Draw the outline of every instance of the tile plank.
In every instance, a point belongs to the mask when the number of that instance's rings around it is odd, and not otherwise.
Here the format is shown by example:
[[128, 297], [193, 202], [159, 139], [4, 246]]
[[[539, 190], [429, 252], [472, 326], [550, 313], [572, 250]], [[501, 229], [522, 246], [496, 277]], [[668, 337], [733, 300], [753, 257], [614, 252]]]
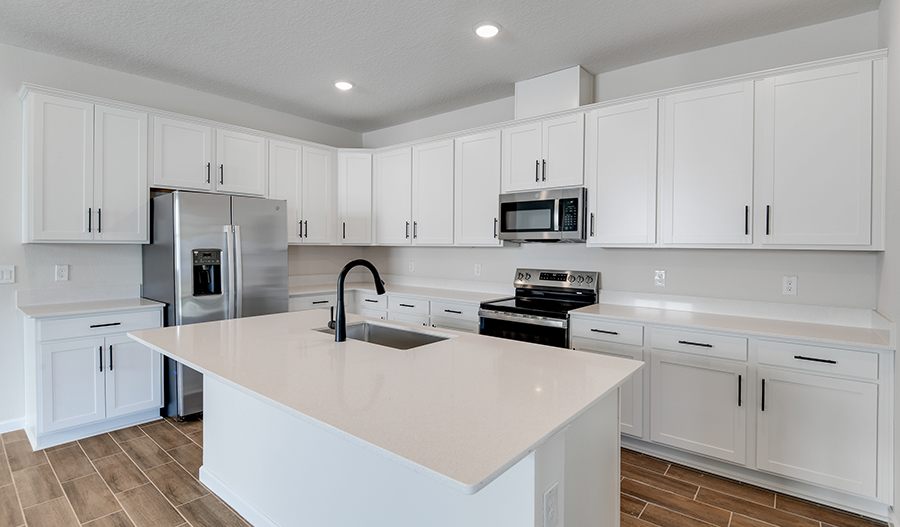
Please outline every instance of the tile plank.
[[819, 522], [769, 507], [701, 487], [697, 497], [697, 501], [732, 511], [739, 514], [755, 519], [774, 524], [780, 527], [820, 527]]
[[213, 493], [209, 495], [181, 506], [179, 510], [185, 517], [193, 527], [246, 527], [244, 520], [223, 503]]
[[12, 473], [22, 507], [26, 508], [52, 500], [63, 496], [62, 489], [50, 465], [43, 464]]
[[194, 433], [188, 434], [189, 438], [196, 443], [201, 447], [203, 447], [203, 431], [201, 430], [199, 431]]
[[171, 450], [168, 453], [186, 470], [195, 478], [199, 480], [199, 468], [203, 465], [202, 456], [203, 452], [201, 448], [192, 442], [191, 444], [187, 445]]
[[678, 465], [673, 464], [669, 469], [666, 476], [684, 481], [757, 503], [770, 507], [774, 507], [775, 499], [775, 493], [764, 489]]
[[98, 519], [84, 524], [84, 527], [133, 527], [134, 525], [123, 510], [115, 513]]
[[203, 421], [198, 419], [188, 419], [183, 421], [179, 421], [174, 417], [170, 417], [165, 420], [186, 436], [203, 430]]
[[79, 524], [68, 501], [63, 497], [23, 510], [28, 527], [78, 527]]
[[647, 504], [646, 502], [625, 494], [620, 494], [620, 512], [633, 516], [639, 516]]
[[697, 492], [700, 486], [678, 479], [670, 478], [668, 476], [642, 469], [634, 465], [627, 463], [621, 463], [621, 473], [624, 477], [692, 499], [693, 499]]
[[101, 476], [109, 486], [112, 491], [116, 494], [148, 483], [149, 481], [134, 463], [134, 462], [123, 453], [99, 459], [94, 463]]
[[143, 431], [149, 436], [164, 450], [168, 450], [189, 444], [191, 441], [186, 435], [180, 432], [164, 420], [151, 425], [146, 425], [142, 427]]
[[184, 523], [184, 519], [152, 484], [147, 484], [131, 489], [117, 495], [123, 507], [137, 527], [174, 527]]
[[95, 474], [63, 483], [63, 489], [71, 504], [79, 521], [83, 523], [94, 520], [121, 510], [121, 507], [110, 491], [101, 477]]
[[776, 508], [788, 512], [816, 520], [826, 524], [844, 527], [874, 527], [882, 525], [887, 527], [887, 523], [881, 523], [874, 520], [828, 507], [804, 500], [799, 499], [780, 494], [778, 494], [776, 500]]
[[620, 513], [620, 527], [667, 527], [665, 526], [659, 526], [637, 518], [628, 514]]
[[120, 453], [122, 450], [109, 434], [102, 434], [84, 439], [78, 441], [89, 459], [94, 460]]
[[7, 460], [6, 454], [4, 453], [2, 448], [0, 448], [0, 487], [12, 484], [12, 478]]
[[44, 451], [40, 450], [35, 452], [28, 441], [18, 441], [5, 444], [7, 458], [11, 471], [14, 472], [35, 466], [48, 463], [47, 457]]
[[172, 461], [172, 458], [148, 436], [144, 436], [127, 442], [119, 443], [121, 447], [141, 470], [146, 470]]
[[193, 477], [177, 463], [173, 462], [146, 471], [147, 476], [170, 502], [176, 507], [211, 493], [208, 489]]
[[733, 514], [732, 521], [729, 527], [778, 527], [768, 523], [764, 522], [754, 519], [738, 514]]
[[19, 441], [23, 441], [27, 440], [27, 436], [24, 429], [17, 430], [0, 434], [0, 438], [2, 438], [3, 445]]
[[721, 527], [727, 527], [730, 519], [731, 514], [728, 510], [708, 504], [699, 502], [626, 478], [621, 484], [621, 492], [650, 503], [653, 503], [699, 520]]
[[710, 527], [710, 524], [685, 515], [659, 506], [655, 504], [649, 503], [644, 512], [640, 515], [640, 519], [656, 525], [668, 527]]
[[0, 488], [0, 525], [12, 527], [17, 527], [25, 524], [25, 520], [23, 516], [15, 490], [14, 485], [8, 485]]
[[69, 447], [47, 452], [47, 456], [60, 481], [64, 482], [68, 481], [95, 473], [94, 467], [77, 443]]
[[622, 448], [621, 453], [621, 461], [647, 470], [664, 474], [669, 467], [669, 463], [659, 459], [649, 456], [628, 450]]
[[146, 435], [140, 427], [136, 425], [134, 426], [109, 432], [109, 434], [117, 443], [121, 443], [142, 437]]

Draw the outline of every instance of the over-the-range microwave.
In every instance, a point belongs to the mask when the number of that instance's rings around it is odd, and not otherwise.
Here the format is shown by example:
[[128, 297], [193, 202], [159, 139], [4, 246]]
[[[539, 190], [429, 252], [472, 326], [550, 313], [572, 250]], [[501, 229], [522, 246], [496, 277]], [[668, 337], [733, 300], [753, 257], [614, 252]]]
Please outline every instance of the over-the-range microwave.
[[584, 221], [586, 209], [586, 188], [567, 188], [559, 189], [501, 194], [499, 199], [500, 219], [499, 239], [519, 242], [584, 242], [586, 238], [586, 230]]

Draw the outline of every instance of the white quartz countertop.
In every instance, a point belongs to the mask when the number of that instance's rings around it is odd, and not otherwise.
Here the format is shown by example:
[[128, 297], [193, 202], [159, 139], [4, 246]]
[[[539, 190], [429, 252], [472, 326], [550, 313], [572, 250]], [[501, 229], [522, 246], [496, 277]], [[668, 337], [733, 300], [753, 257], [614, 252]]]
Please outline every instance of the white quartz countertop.
[[[352, 340], [336, 344], [332, 335], [314, 331], [327, 325], [329, 313], [321, 309], [132, 332], [131, 337], [192, 367], [273, 402], [288, 414], [310, 422], [464, 493], [475, 493], [568, 425], [602, 397], [609, 394], [643, 365], [639, 361], [444, 330], [438, 332], [455, 336], [450, 339], [404, 351]], [[388, 325], [416, 327], [392, 321]], [[350, 314], [348, 321], [363, 319]]]
[[19, 311], [29, 318], [44, 318], [62, 316], [74, 316], [113, 311], [132, 311], [158, 309], [166, 304], [142, 298], [124, 298], [116, 299], [76, 302], [17, 306]]
[[890, 342], [890, 330], [884, 329], [846, 326], [740, 316], [712, 314], [699, 312], [606, 304], [595, 304], [569, 312], [572, 317], [596, 316], [630, 322], [671, 325], [689, 328], [746, 333], [777, 338], [797, 338], [814, 341], [825, 344], [834, 344], [881, 349], [892, 349]]
[[[394, 285], [387, 283], [385, 287], [386, 293], [420, 297], [430, 299], [442, 299], [452, 301], [479, 303], [490, 300], [511, 296], [513, 294], [505, 295], [501, 294], [459, 290], [400, 285]], [[336, 283], [329, 285], [317, 285], [295, 286], [289, 289], [290, 296], [299, 296], [318, 293], [336, 293]], [[345, 283], [345, 291], [356, 290], [375, 293], [374, 283], [370, 282]]]

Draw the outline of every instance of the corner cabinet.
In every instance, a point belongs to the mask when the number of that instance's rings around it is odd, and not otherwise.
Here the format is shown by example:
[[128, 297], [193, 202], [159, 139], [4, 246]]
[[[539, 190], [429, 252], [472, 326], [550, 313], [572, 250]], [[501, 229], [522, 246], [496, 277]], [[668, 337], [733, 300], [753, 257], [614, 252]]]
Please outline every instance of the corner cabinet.
[[462, 246], [502, 246], [499, 236], [499, 202], [501, 175], [501, 135], [499, 129], [481, 134], [472, 135], [455, 139], [455, 215], [455, 244]]
[[502, 192], [508, 192], [570, 186], [581, 186], [584, 182], [584, 113], [577, 113], [548, 120], [525, 124], [502, 129]]
[[148, 115], [144, 113], [31, 91], [24, 92], [25, 117], [23, 242], [71, 242], [148, 243], [147, 133]]
[[162, 358], [160, 354], [125, 336], [128, 331], [157, 328], [162, 326], [162, 305], [148, 309], [101, 312], [83, 315], [25, 318], [26, 375], [26, 430], [35, 450], [158, 418], [163, 403], [162, 386]]

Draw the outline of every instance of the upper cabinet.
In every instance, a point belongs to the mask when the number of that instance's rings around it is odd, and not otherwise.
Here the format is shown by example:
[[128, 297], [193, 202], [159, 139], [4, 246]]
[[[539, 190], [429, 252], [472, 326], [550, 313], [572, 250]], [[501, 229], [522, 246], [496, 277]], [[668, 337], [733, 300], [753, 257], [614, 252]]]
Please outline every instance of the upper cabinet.
[[667, 245], [743, 245], [752, 243], [750, 215], [753, 195], [753, 167], [754, 93], [752, 80], [739, 83], [691, 91], [663, 98], [664, 109], [661, 144], [663, 162], [661, 206], [662, 242]]
[[269, 144], [269, 192], [268, 197], [271, 199], [286, 200], [287, 206], [287, 235], [289, 244], [302, 244], [303, 229], [302, 216], [300, 212], [300, 197], [302, 146], [298, 144], [282, 141], [271, 140]]
[[152, 186], [156, 187], [221, 192], [262, 196], [266, 195], [266, 166], [265, 139], [259, 136], [223, 129], [217, 129], [190, 121], [154, 116], [153, 121], [153, 171]]
[[269, 198], [287, 200], [288, 244], [312, 244], [327, 245], [333, 242], [334, 180], [333, 172], [334, 160], [334, 151], [309, 147], [290, 142], [271, 140], [269, 144]]
[[767, 245], [835, 245], [868, 246], [872, 241], [873, 121], [873, 62], [863, 61], [767, 78], [758, 84], [760, 107], [758, 112], [759, 132], [758, 183], [760, 187], [758, 213], [765, 219], [763, 243]]
[[146, 113], [105, 106], [29, 91], [25, 99], [24, 201], [23, 242], [74, 242], [147, 243], [148, 237], [147, 136], [148, 119]]
[[466, 246], [501, 246], [502, 242], [498, 239], [499, 219], [498, 214], [501, 174], [501, 135], [499, 129], [488, 132], [455, 139], [455, 244]]
[[342, 244], [368, 245], [372, 243], [372, 154], [368, 152], [353, 151], [338, 151], [338, 212], [340, 224], [340, 239]]
[[588, 114], [587, 136], [589, 145], [586, 167], [588, 194], [588, 246], [653, 245], [656, 241], [657, 149], [658, 100], [654, 99], [595, 110]]
[[411, 243], [412, 155], [411, 148], [401, 148], [375, 154], [375, 190], [374, 194], [375, 236], [376, 243], [394, 245]]
[[578, 113], [540, 122], [536, 122], [502, 129], [502, 191], [507, 192], [569, 186], [578, 186], [584, 184], [584, 113]]

